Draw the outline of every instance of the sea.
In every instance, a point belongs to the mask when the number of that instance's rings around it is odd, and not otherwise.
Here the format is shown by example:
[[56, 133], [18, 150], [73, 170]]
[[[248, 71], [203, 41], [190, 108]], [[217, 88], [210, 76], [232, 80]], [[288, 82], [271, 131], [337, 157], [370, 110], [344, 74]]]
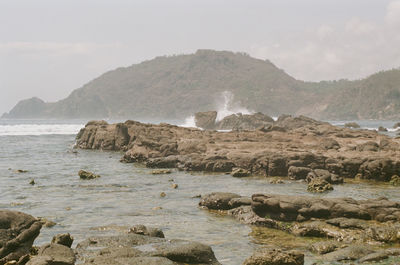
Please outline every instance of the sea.
[[[244, 225], [228, 216], [198, 208], [199, 195], [218, 191], [231, 192], [249, 196], [255, 193], [268, 193], [298, 195], [310, 195], [306, 190], [306, 184], [285, 180], [285, 184], [270, 184], [270, 179], [261, 177], [235, 178], [225, 174], [191, 173], [177, 171], [164, 175], [152, 175], [151, 170], [140, 164], [128, 164], [120, 162], [122, 152], [74, 149], [76, 135], [88, 120], [3, 120], [0, 124], [0, 208], [23, 212], [55, 222], [54, 227], [43, 227], [34, 244], [39, 245], [50, 242], [53, 236], [59, 233], [70, 233], [75, 239], [74, 245], [92, 235], [108, 235], [126, 231], [133, 225], [140, 224], [161, 228], [169, 239], [176, 238], [197, 241], [211, 246], [221, 264], [239, 265], [257, 249], [267, 245], [286, 244], [285, 234], [263, 233], [257, 228]], [[361, 182], [335, 186], [335, 190], [329, 193], [315, 196], [328, 197], [340, 197], [347, 196], [356, 199], [361, 199], [385, 196], [393, 200], [400, 201], [400, 194], [397, 188], [384, 184]], [[388, 134], [394, 137], [397, 132], [392, 128], [395, 121], [355, 121], [366, 129], [377, 129], [380, 125], [390, 129]], [[101, 175], [97, 180], [81, 180], [77, 172], [82, 169]], [[311, 264], [315, 261], [306, 248], [306, 264]], [[192, 126], [192, 121], [189, 117], [185, 125]], [[345, 122], [331, 122], [341, 127]], [[179, 184], [177, 189], [171, 188], [172, 184]], [[160, 192], [166, 192], [165, 198], [160, 196]], [[34, 179], [35, 185], [29, 184]]]

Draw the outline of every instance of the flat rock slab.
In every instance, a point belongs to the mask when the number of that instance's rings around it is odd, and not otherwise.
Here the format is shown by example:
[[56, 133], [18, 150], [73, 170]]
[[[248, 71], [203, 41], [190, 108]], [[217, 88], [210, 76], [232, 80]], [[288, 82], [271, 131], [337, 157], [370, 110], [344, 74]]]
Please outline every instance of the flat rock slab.
[[92, 237], [78, 244], [76, 249], [79, 259], [89, 264], [113, 264], [108, 262], [116, 259], [123, 264], [143, 264], [141, 263], [133, 263], [140, 260], [152, 262], [151, 264], [219, 264], [212, 250], [209, 246], [196, 242], [181, 240], [167, 240], [167, 239], [136, 234], [125, 234], [127, 235], [96, 237]]

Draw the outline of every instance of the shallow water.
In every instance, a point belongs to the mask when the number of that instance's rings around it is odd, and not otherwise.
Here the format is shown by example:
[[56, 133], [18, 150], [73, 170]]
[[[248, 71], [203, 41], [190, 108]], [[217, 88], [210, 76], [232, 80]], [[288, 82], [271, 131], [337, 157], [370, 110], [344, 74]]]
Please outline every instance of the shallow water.
[[[199, 199], [194, 196], [215, 191], [228, 191], [250, 196], [255, 193], [298, 194], [308, 195], [305, 184], [285, 180], [286, 184], [270, 184], [268, 178], [245, 178], [241, 179], [222, 174], [185, 173], [176, 171], [167, 175], [152, 175], [151, 170], [137, 164], [126, 164], [119, 162], [122, 154], [118, 152], [112, 152], [81, 150], [73, 151], [75, 136], [71, 134], [67, 135], [48, 135], [16, 135], [0, 136], [0, 208], [21, 211], [37, 216], [44, 217], [57, 223], [53, 228], [43, 228], [35, 243], [39, 245], [50, 241], [54, 234], [68, 232], [74, 236], [76, 243], [92, 235], [116, 233], [112, 230], [92, 228], [112, 225], [121, 226], [131, 226], [137, 224], [142, 224], [159, 227], [163, 230], [167, 238], [178, 238], [198, 241], [211, 245], [221, 263], [231, 265], [241, 264], [260, 244], [264, 244], [265, 233], [255, 232], [249, 226], [243, 225], [229, 217], [216, 214], [198, 208]], [[346, 196], [358, 199], [371, 198], [385, 196], [393, 200], [400, 201], [399, 189], [385, 184], [374, 185], [369, 182], [363, 183], [350, 183], [335, 186], [335, 191], [326, 194], [313, 196], [330, 197], [341, 197]], [[101, 178], [93, 180], [80, 180], [77, 174], [81, 168], [100, 174]], [[176, 183], [180, 186], [176, 189], [171, 188], [171, 183]], [[16, 173], [17, 169], [29, 170], [25, 173]], [[314, 258], [307, 256], [307, 264], [311, 263]], [[31, 178], [35, 180], [36, 185], [30, 185]], [[165, 192], [167, 197], [160, 197], [160, 192]], [[277, 233], [275, 237], [278, 242], [281, 234]]]

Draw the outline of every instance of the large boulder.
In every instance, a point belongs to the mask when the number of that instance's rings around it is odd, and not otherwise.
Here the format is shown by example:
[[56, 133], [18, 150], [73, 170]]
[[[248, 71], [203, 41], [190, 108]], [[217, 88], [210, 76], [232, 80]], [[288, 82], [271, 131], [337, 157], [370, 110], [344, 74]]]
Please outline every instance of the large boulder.
[[0, 264], [4, 264], [8, 262], [14, 260], [18, 260], [22, 257], [30, 253], [31, 248], [33, 243], [35, 239], [39, 234], [42, 226], [38, 220], [32, 216], [24, 213], [6, 210], [0, 210]]
[[53, 244], [48, 244], [41, 247], [38, 252], [38, 255], [33, 257], [26, 265], [74, 265], [76, 260], [75, 254], [73, 250], [66, 246], [59, 244], [51, 243]]
[[195, 125], [200, 128], [207, 129], [205, 130], [210, 130], [215, 129], [215, 125], [217, 116], [217, 112], [215, 111], [209, 111], [207, 112], [199, 112], [195, 114]]
[[205, 207], [209, 209], [222, 210], [228, 210], [233, 208], [232, 204], [229, 202], [234, 199], [241, 198], [241, 196], [237, 194], [233, 193], [221, 192], [216, 192], [214, 193], [208, 194], [202, 197], [201, 201], [199, 202], [199, 206]]

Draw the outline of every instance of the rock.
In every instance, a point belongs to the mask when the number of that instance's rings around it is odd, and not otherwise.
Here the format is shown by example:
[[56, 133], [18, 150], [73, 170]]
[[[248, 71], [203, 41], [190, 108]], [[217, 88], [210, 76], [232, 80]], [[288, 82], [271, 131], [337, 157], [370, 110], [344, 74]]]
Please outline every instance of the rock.
[[177, 189], [178, 188], [178, 184], [175, 183], [170, 186], [174, 189]]
[[166, 197], [166, 193], [165, 192], [161, 192], [160, 195], [160, 197]]
[[209, 111], [207, 112], [199, 112], [195, 114], [195, 125], [200, 128], [206, 129], [207, 130], [211, 130], [215, 129], [215, 124], [217, 116], [217, 112], [215, 111]]
[[352, 218], [345, 218], [342, 217], [338, 218], [328, 219], [326, 222], [329, 224], [340, 227], [341, 228], [352, 228], [365, 229], [365, 225], [361, 220]]
[[376, 142], [370, 141], [367, 142], [359, 145], [357, 145], [356, 149], [361, 152], [368, 151], [376, 152], [379, 151], [379, 146]]
[[268, 182], [271, 184], [284, 184], [284, 181], [282, 179], [278, 178], [273, 178], [275, 179], [272, 179]]
[[136, 225], [129, 229], [129, 233], [144, 235], [152, 237], [165, 238], [164, 234], [161, 230], [157, 228], [147, 227], [143, 225]]
[[250, 175], [250, 172], [248, 170], [240, 168], [233, 168], [232, 172], [231, 173], [232, 176], [235, 177], [246, 177]]
[[335, 261], [352, 261], [360, 259], [374, 252], [372, 248], [371, 247], [367, 245], [362, 245], [354, 244], [350, 246], [342, 249], [340, 249], [335, 251], [324, 255], [324, 258], [328, 260]]
[[74, 251], [70, 248], [66, 246], [52, 243], [52, 244], [45, 245], [40, 248], [37, 256], [33, 257], [26, 265], [74, 265], [76, 260]]
[[391, 185], [396, 186], [400, 186], [400, 177], [397, 175], [393, 175], [391, 178], [390, 183]]
[[270, 117], [259, 112], [254, 114], [244, 114], [239, 113], [230, 115], [225, 117], [220, 121], [216, 122], [215, 128], [219, 130], [255, 130], [261, 127], [270, 126], [273, 124], [274, 120]]
[[320, 169], [315, 169], [308, 173], [306, 179], [306, 180], [309, 184], [313, 179], [318, 178], [322, 179], [326, 181], [331, 184], [340, 184], [344, 182], [344, 181], [343, 177], [339, 177], [338, 175], [330, 173], [328, 170]]
[[50, 228], [55, 226], [56, 224], [56, 223], [52, 221], [47, 219], [48, 218], [41, 217], [39, 217], [37, 218], [40, 223], [41, 223], [43, 227]]
[[382, 126], [379, 126], [378, 131], [381, 132], [388, 132], [388, 129]]
[[[188, 171], [231, 172], [236, 167], [255, 175], [274, 176], [285, 177], [289, 175], [295, 179], [305, 179], [310, 171], [327, 170], [331, 175], [331, 179], [326, 181], [334, 183], [341, 183], [341, 177], [353, 178], [360, 173], [364, 178], [382, 181], [389, 181], [392, 176], [400, 173], [400, 139], [393, 138], [367, 130], [353, 130], [333, 126], [325, 122], [320, 122], [303, 116], [297, 117], [283, 116], [281, 119], [258, 130], [247, 130], [242, 127], [230, 132], [206, 131], [193, 128], [184, 128], [167, 124], [153, 125], [131, 121], [115, 124], [108, 124], [93, 122], [88, 124], [77, 137], [77, 147], [87, 149], [117, 150], [125, 152], [122, 161], [127, 162], [140, 162], [151, 168], [162, 168], [166, 170], [173, 168]], [[250, 121], [258, 114], [251, 117], [236, 115], [232, 119], [246, 120]], [[272, 130], [276, 127], [282, 128], [282, 130]], [[335, 149], [340, 148], [340, 155]], [[333, 182], [334, 177], [339, 178]]]
[[100, 178], [100, 175], [97, 175], [91, 172], [86, 171], [82, 170], [81, 169], [78, 173], [78, 175], [79, 175], [81, 179], [88, 180], [94, 179], [96, 178]]
[[308, 184], [307, 191], [319, 193], [328, 191], [333, 190], [333, 189], [332, 185], [325, 180], [321, 178], [313, 178]]
[[379, 251], [381, 252], [372, 253], [365, 256], [358, 260], [359, 263], [370, 262], [378, 262], [380, 261], [388, 258], [388, 255], [383, 251]]
[[393, 125], [393, 129], [396, 129], [400, 127], [400, 122], [398, 122]]
[[318, 242], [311, 245], [311, 251], [316, 253], [320, 254], [320, 255], [329, 253], [334, 251], [338, 248], [338, 244], [336, 242], [332, 241], [320, 241], [322, 242]]
[[360, 128], [360, 125], [355, 122], [348, 122], [350, 123], [345, 123], [344, 127], [349, 128]]
[[92, 237], [78, 244], [76, 249], [78, 256], [82, 257], [91, 262], [86, 264], [108, 265], [117, 264], [172, 264], [180, 263], [191, 264], [209, 264], [215, 265], [219, 264], [211, 248], [203, 244], [197, 242], [173, 239], [169, 240], [163, 238], [146, 236], [144, 235], [130, 233], [125, 235], [113, 236]]
[[53, 237], [52, 241], [50, 242], [53, 244], [58, 244], [63, 245], [70, 248], [72, 245], [74, 239], [73, 238], [69, 233], [64, 233], [66, 234], [59, 234]]
[[0, 210], [0, 265], [13, 260], [18, 261], [22, 257], [30, 253], [31, 248], [33, 243], [35, 239], [40, 233], [41, 225], [39, 221], [30, 215], [19, 212], [12, 211], [6, 210]]
[[172, 172], [171, 170], [167, 169], [156, 169], [158, 170], [153, 170], [152, 169], [151, 174], [155, 175], [162, 174], [171, 174]]
[[35, 180], [33, 179], [28, 183], [31, 185], [35, 185]]
[[243, 265], [304, 265], [304, 254], [294, 250], [290, 251], [285, 251], [278, 249], [267, 249], [265, 250], [257, 251], [250, 257], [244, 261]]
[[220, 192], [217, 192], [213, 193], [202, 196], [200, 203], [199, 201], [199, 206], [201, 206], [205, 207], [209, 209], [222, 210], [228, 210], [232, 208], [234, 206], [229, 202], [233, 199], [239, 198], [242, 197], [237, 194], [233, 193]]
[[19, 173], [27, 173], [28, 171], [29, 170], [18, 169], [14, 172]]
[[289, 166], [288, 174], [289, 178], [296, 180], [302, 179], [306, 179], [307, 175], [312, 171], [310, 168], [305, 167], [301, 167], [291, 166], [290, 168]]
[[341, 217], [365, 220], [376, 220], [382, 222], [389, 220], [400, 220], [400, 203], [381, 198], [358, 201], [350, 198], [321, 198], [301, 196], [279, 195], [272, 195], [254, 194], [252, 197], [252, 208], [256, 214], [262, 217], [268, 216], [273, 219], [285, 221], [308, 220], [312, 218], [325, 219], [329, 219]]

